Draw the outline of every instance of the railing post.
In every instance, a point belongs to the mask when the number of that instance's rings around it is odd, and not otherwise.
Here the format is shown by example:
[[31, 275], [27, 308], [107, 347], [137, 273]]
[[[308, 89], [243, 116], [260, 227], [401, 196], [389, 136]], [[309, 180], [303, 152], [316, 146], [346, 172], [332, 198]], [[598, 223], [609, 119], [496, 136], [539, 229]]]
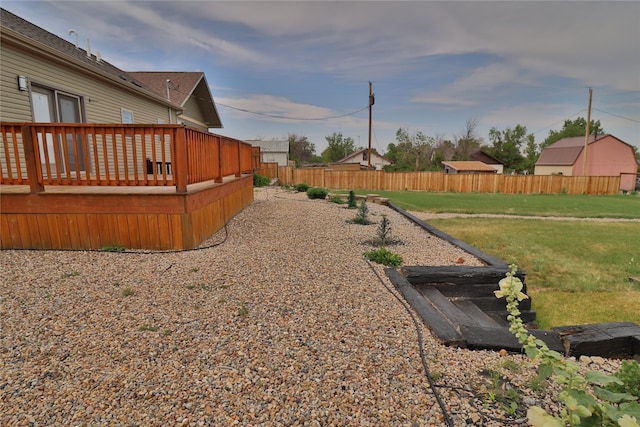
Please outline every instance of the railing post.
[[223, 146], [224, 142], [222, 137], [218, 136], [218, 168], [214, 182], [218, 183], [222, 183], [223, 181]]
[[241, 158], [241, 142], [242, 141], [238, 140], [236, 141], [237, 147], [237, 169], [235, 175], [235, 177], [239, 177], [242, 175]]
[[179, 127], [175, 129], [174, 138], [174, 144], [175, 150], [174, 157], [175, 165], [173, 165], [173, 171], [176, 188], [176, 192], [181, 193], [186, 193], [188, 181], [188, 153], [187, 148], [186, 127]]
[[29, 125], [24, 125], [21, 130], [22, 134], [24, 153], [28, 179], [29, 179], [30, 193], [40, 193], [44, 191], [44, 186], [42, 183], [41, 168], [38, 167], [40, 158], [36, 159], [36, 151], [35, 144], [37, 144], [37, 136], [35, 139], [32, 133], [33, 127]]

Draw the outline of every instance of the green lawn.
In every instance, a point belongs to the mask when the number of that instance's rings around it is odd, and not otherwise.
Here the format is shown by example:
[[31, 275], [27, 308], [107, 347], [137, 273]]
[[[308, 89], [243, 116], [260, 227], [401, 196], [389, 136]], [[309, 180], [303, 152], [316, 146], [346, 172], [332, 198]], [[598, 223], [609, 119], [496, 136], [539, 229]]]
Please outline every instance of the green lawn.
[[[640, 324], [640, 282], [628, 280], [640, 277], [640, 222], [597, 222], [578, 220], [543, 220], [516, 218], [451, 218], [447, 219], [429, 219], [429, 223], [447, 233], [509, 263], [516, 263], [527, 272], [527, 285], [540, 326], [545, 329], [554, 326], [616, 321], [632, 321]], [[520, 195], [406, 192], [376, 192], [406, 210], [436, 212], [488, 213], [498, 214], [606, 218], [640, 218], [640, 197], [635, 195], [595, 196], [554, 195]]]

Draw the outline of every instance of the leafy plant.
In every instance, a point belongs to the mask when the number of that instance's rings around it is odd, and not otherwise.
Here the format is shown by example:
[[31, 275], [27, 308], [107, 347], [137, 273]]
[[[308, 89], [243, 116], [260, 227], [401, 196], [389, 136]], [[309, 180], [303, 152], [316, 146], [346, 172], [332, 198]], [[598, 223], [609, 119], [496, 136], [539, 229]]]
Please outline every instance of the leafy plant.
[[129, 296], [133, 295], [135, 293], [134, 290], [128, 287], [127, 287], [122, 290], [122, 296], [126, 297]]
[[246, 317], [248, 314], [248, 309], [245, 304], [244, 302], [242, 303], [241, 303], [238, 311], [238, 315], [241, 317]]
[[364, 254], [370, 261], [390, 267], [397, 267], [401, 265], [403, 261], [402, 257], [398, 254], [393, 253], [383, 247], [377, 249], [366, 252]]
[[294, 189], [298, 192], [305, 192], [311, 187], [307, 184], [303, 183], [299, 183], [294, 185]]
[[254, 187], [261, 187], [268, 186], [271, 182], [270, 178], [266, 177], [254, 172], [253, 177], [253, 183]]
[[367, 225], [370, 223], [368, 219], [368, 214], [369, 210], [366, 204], [366, 200], [362, 200], [360, 204], [358, 206], [358, 210], [356, 216], [353, 220], [353, 222], [358, 224]]
[[354, 191], [352, 190], [350, 191], [349, 192], [347, 202], [348, 204], [348, 208], [353, 209], [355, 209], [357, 206], [356, 196]]
[[75, 277], [80, 275], [80, 272], [76, 271], [72, 271], [72, 272], [65, 273], [61, 276], [64, 278]]
[[340, 195], [331, 195], [329, 199], [330, 202], [338, 204], [343, 204], [345, 203], [343, 199]]
[[511, 264], [511, 270], [499, 283], [499, 290], [494, 291], [497, 298], [506, 298], [510, 331], [518, 340], [528, 357], [539, 362], [538, 375], [542, 378], [553, 378], [561, 387], [561, 391], [558, 395], [558, 400], [564, 404], [564, 408], [557, 417], [549, 414], [542, 408], [537, 406], [530, 407], [527, 413], [530, 424], [535, 427], [574, 426], [582, 425], [591, 426], [602, 426], [639, 427], [640, 407], [637, 396], [626, 392], [614, 392], [607, 388], [626, 385], [618, 376], [631, 379], [631, 384], [636, 375], [635, 367], [630, 364], [613, 375], [596, 372], [587, 372], [583, 377], [578, 373], [579, 367], [576, 363], [564, 358], [562, 354], [549, 349], [545, 342], [530, 334], [524, 326], [520, 316], [519, 302], [529, 297], [522, 292], [523, 282], [516, 276], [517, 266]]
[[115, 244], [103, 246], [101, 249], [102, 251], [109, 252], [122, 252], [126, 251], [126, 248], [124, 246], [120, 245], [118, 245], [114, 243]]
[[315, 188], [309, 188], [307, 191], [307, 197], [310, 199], [326, 199], [326, 198], [328, 194], [328, 190], [325, 188], [317, 187], [313, 187]]
[[141, 332], [148, 331], [154, 332], [157, 331], [159, 329], [158, 327], [144, 324], [139, 327], [139, 331], [143, 331]]

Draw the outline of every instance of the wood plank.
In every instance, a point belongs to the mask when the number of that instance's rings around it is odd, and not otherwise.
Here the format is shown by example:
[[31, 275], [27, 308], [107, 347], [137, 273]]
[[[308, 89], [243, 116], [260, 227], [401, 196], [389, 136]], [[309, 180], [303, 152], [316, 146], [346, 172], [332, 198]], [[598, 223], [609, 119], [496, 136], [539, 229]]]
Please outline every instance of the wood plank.
[[87, 220], [88, 232], [90, 243], [92, 249], [98, 249], [103, 248], [104, 244], [102, 240], [102, 236], [104, 232], [98, 219], [98, 214], [87, 214], [86, 216]]
[[91, 230], [88, 223], [87, 214], [78, 214], [75, 215], [77, 223], [77, 229], [80, 240], [80, 248], [92, 248], [91, 235]]
[[409, 304], [420, 316], [425, 323], [438, 339], [447, 345], [459, 346], [464, 347], [466, 344], [459, 333], [444, 316], [425, 300], [415, 288], [401, 275], [394, 269], [388, 268], [384, 270], [391, 282], [398, 290]]
[[39, 249], [47, 249], [52, 247], [52, 241], [50, 231], [48, 225], [47, 216], [43, 214], [35, 214], [35, 218], [39, 232], [40, 240], [41, 244]]
[[82, 243], [78, 229], [78, 219], [76, 214], [65, 214], [60, 217], [67, 221], [65, 225], [66, 229], [67, 227], [70, 244], [70, 248], [75, 249], [82, 249]]
[[[511, 270], [504, 262], [501, 266], [466, 266], [462, 265], [450, 266], [403, 266], [401, 270], [403, 274], [409, 282], [415, 285], [426, 283], [472, 284], [495, 284], [497, 290], [499, 281], [505, 277], [506, 273]], [[524, 272], [520, 271], [517, 276], [524, 282]]]
[[22, 248], [27, 248], [32, 247], [33, 243], [31, 240], [30, 230], [30, 225], [25, 215], [16, 215], [16, 222], [17, 232], [20, 238]]
[[456, 306], [446, 297], [439, 292], [436, 288], [428, 286], [415, 287], [420, 294], [424, 296], [434, 307], [437, 310], [451, 323], [454, 328], [456, 328], [460, 325], [471, 325], [475, 324], [475, 319], [466, 313], [462, 311]]
[[[474, 349], [489, 349], [497, 351], [503, 349], [513, 352], [520, 352], [522, 347], [513, 334], [509, 332], [508, 328], [501, 327], [497, 328], [483, 327], [468, 325], [461, 325], [460, 328], [461, 333], [469, 348]], [[545, 342], [550, 349], [560, 352], [564, 354], [564, 346], [561, 341], [558, 333], [552, 331], [530, 330], [533, 335]]]
[[465, 299], [451, 302], [463, 312], [471, 317], [474, 321], [477, 326], [484, 327], [503, 327], [505, 326], [500, 324], [495, 320], [489, 316], [470, 300]]
[[138, 218], [136, 214], [125, 214], [126, 219], [128, 232], [130, 240], [130, 248], [140, 248], [141, 246], [140, 234], [140, 230], [138, 222]]

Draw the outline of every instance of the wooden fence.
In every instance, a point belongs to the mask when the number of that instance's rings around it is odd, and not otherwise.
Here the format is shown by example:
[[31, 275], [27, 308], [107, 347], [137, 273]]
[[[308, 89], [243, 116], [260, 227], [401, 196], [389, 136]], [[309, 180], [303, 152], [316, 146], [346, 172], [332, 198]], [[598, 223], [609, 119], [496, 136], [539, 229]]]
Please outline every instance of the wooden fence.
[[435, 191], [522, 194], [544, 193], [549, 194], [617, 194], [620, 190], [620, 176], [589, 176], [585, 177], [553, 175], [513, 175], [491, 174], [446, 174], [442, 172], [400, 172], [368, 171], [339, 171], [321, 168], [308, 168], [278, 167], [278, 177], [281, 185], [293, 185], [299, 183], [305, 183], [311, 186], [348, 190], [401, 191], [405, 190], [422, 191]]
[[250, 173], [254, 170], [252, 146], [242, 141], [177, 125], [157, 125], [26, 123], [0, 123], [0, 134], [2, 169], [0, 185], [30, 185], [33, 193], [42, 192], [44, 185], [73, 186], [175, 186], [177, 191], [186, 191], [186, 185], [212, 180], [221, 183], [224, 177], [232, 175], [239, 177], [244, 173]]

